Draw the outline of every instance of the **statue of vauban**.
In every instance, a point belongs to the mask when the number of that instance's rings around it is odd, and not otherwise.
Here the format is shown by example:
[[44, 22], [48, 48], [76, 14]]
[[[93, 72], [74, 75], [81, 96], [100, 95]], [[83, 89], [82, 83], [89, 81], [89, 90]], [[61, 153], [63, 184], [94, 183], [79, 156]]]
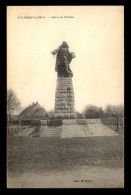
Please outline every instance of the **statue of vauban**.
[[52, 55], [56, 55], [57, 54], [56, 60], [55, 71], [58, 73], [58, 77], [72, 77], [73, 75], [73, 74], [69, 66], [69, 65], [71, 62], [74, 57], [75, 59], [75, 53], [73, 52], [69, 52], [69, 47], [67, 43], [68, 42], [63, 41], [62, 43], [63, 44], [59, 46], [58, 49], [56, 49], [51, 52]]

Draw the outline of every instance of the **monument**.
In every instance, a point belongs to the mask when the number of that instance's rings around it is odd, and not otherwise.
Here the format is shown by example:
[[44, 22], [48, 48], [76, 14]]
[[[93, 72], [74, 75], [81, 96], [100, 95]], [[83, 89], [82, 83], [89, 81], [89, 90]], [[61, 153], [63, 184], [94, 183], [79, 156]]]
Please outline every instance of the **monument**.
[[52, 55], [57, 55], [56, 57], [56, 61], [55, 70], [57, 73], [57, 83], [55, 97], [55, 105], [54, 118], [71, 119], [72, 119], [76, 118], [75, 108], [74, 97], [74, 93], [72, 80], [73, 74], [69, 66], [73, 58], [75, 58], [75, 53], [69, 51], [69, 47], [67, 43], [68, 42], [63, 41], [61, 45], [56, 49], [51, 52]]
[[[55, 69], [57, 73], [57, 78], [55, 100], [55, 109], [54, 116], [55, 120], [51, 119], [44, 120], [46, 119], [32, 121], [31, 124], [26, 131], [21, 131], [17, 134], [14, 135], [16, 136], [20, 136], [41, 137], [45, 137], [66, 138], [82, 137], [103, 136], [114, 136], [118, 135], [117, 133], [110, 129], [106, 126], [102, 124], [101, 119], [96, 118], [90, 119], [86, 119], [88, 118], [83, 119], [76, 117], [75, 108], [74, 94], [72, 78], [73, 74], [69, 66], [73, 58], [75, 58], [75, 53], [73, 52], [69, 52], [69, 48], [68, 43], [64, 41], [61, 46], [51, 52], [53, 56], [54, 55], [58, 55], [56, 57], [56, 62]], [[36, 108], [35, 111], [40, 107], [38, 103], [35, 105], [31, 106], [32, 109]], [[34, 117], [35, 119], [35, 114], [41, 114], [41, 112], [39, 113], [34, 112]], [[24, 112], [28, 112], [27, 108]], [[29, 110], [30, 112], [30, 108], [29, 106]], [[32, 110], [31, 113], [32, 115]], [[27, 114], [26, 117], [27, 119]], [[35, 124], [36, 126], [33, 125]]]

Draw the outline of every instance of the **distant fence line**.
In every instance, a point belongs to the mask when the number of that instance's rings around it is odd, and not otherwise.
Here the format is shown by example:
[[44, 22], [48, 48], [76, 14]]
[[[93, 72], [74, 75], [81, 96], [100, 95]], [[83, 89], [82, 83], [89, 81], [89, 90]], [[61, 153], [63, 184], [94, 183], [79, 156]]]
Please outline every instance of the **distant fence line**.
[[[117, 118], [101, 118], [101, 120], [102, 124], [103, 124], [107, 126], [114, 125], [112, 126], [117, 126]], [[120, 118], [119, 123], [120, 126], [124, 126], [124, 118]]]
[[[8, 124], [13, 125], [22, 125], [23, 126], [35, 124], [35, 121], [37, 122], [38, 120], [22, 120], [20, 121], [10, 121], [10, 123]], [[112, 126], [117, 126], [117, 122], [118, 122], [116, 118], [101, 118], [102, 125], [103, 124], [107, 126], [114, 125]], [[119, 123], [120, 126], [124, 126], [124, 118], [120, 118]], [[50, 122], [48, 123], [52, 123], [52, 120], [51, 119], [45, 119]]]

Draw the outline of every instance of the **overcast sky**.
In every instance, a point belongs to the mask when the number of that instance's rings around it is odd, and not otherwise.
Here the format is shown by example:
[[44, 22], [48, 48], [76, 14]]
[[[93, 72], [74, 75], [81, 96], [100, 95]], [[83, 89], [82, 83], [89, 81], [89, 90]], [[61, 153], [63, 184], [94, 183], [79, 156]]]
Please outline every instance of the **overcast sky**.
[[[7, 87], [14, 89], [24, 108], [33, 102], [37, 101], [48, 110], [53, 109], [55, 104], [55, 94], [57, 74], [55, 71], [55, 64], [56, 58], [52, 56], [50, 52], [58, 47], [63, 41], [67, 41], [70, 47], [70, 51], [75, 52], [76, 58], [72, 60], [70, 66], [74, 75], [73, 80], [73, 84], [75, 96], [75, 107], [77, 111], [82, 111], [86, 104], [93, 104], [104, 108], [106, 104], [118, 104], [123, 103], [124, 99], [124, 36], [124, 10], [123, 6], [61, 6], [8, 6], [7, 11]], [[46, 18], [19, 19], [18, 16], [42, 16]], [[60, 18], [50, 18], [51, 16], [56, 16]], [[63, 16], [71, 16], [71, 18], [66, 18]]]

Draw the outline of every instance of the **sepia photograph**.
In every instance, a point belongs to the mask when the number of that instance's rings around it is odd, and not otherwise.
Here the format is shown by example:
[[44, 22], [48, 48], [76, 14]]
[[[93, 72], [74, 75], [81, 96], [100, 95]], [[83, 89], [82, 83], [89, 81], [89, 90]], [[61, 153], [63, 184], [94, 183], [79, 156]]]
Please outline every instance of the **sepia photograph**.
[[7, 6], [7, 114], [7, 131], [6, 135], [7, 145], [6, 161], [7, 171], [6, 179], [7, 183], [7, 188], [111, 188], [124, 188], [124, 6], [106, 6]]

